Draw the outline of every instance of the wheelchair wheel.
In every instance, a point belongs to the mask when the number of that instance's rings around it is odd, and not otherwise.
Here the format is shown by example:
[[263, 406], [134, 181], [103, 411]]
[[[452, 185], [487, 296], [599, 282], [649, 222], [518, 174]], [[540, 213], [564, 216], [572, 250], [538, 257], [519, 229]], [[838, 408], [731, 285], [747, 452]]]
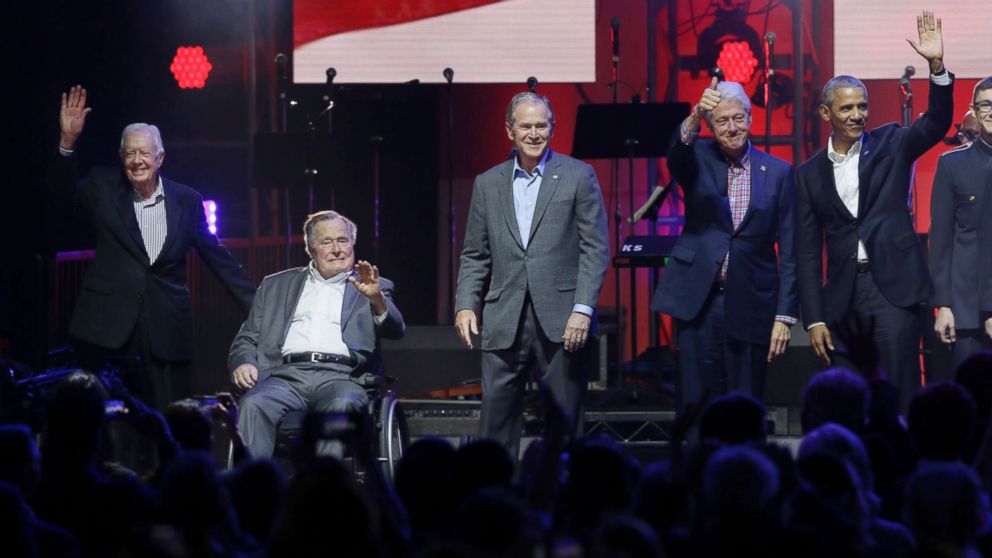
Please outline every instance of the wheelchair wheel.
[[409, 443], [409, 436], [405, 414], [395, 393], [387, 391], [381, 398], [376, 419], [376, 425], [378, 433], [379, 449], [379, 461], [387, 478], [392, 480], [396, 467], [402, 456], [405, 449]]

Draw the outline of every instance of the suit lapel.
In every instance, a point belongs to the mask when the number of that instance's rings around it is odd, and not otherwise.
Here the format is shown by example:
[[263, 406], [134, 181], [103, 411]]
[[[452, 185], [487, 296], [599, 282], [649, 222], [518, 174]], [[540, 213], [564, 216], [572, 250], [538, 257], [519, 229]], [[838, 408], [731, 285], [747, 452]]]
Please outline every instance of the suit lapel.
[[309, 266], [301, 269], [290, 283], [286, 297], [285, 306], [285, 322], [279, 344], [280, 348], [284, 344], [290, 328], [295, 311], [300, 299], [304, 285], [310, 269]]
[[129, 183], [126, 179], [122, 179], [123, 184], [118, 193], [116, 203], [118, 213], [121, 219], [124, 229], [131, 238], [133, 242], [133, 246], [135, 254], [147, 266], [149, 261], [135, 213], [132, 190]]
[[870, 134], [866, 133], [863, 136], [861, 151], [859, 156], [858, 173], [858, 194], [859, 198], [858, 211], [859, 216], [866, 215], [869, 197], [870, 181], [865, 179], [865, 170], [870, 162], [874, 155], [874, 146]]
[[755, 212], [757, 202], [764, 194], [767, 171], [767, 167], [764, 153], [751, 147], [750, 152], [750, 191], [748, 207], [740, 223], [734, 232], [733, 235], [744, 228]]
[[501, 209], [505, 220], [512, 236], [520, 248], [524, 248], [519, 232], [519, 227], [516, 219], [513, 198], [512, 186], [513, 178], [513, 158], [502, 165], [499, 171], [500, 176], [499, 178], [498, 195]]
[[[841, 199], [837, 190], [837, 185], [834, 177], [833, 168], [833, 164], [827, 155], [826, 148], [822, 152], [822, 160], [818, 163], [819, 169], [818, 169], [823, 187], [823, 193], [839, 214], [844, 216], [851, 220], [855, 219]], [[861, 190], [859, 186], [859, 196]]]
[[714, 182], [717, 198], [720, 202], [719, 220], [721, 225], [727, 231], [733, 234], [734, 230], [732, 216], [729, 199], [728, 186], [728, 169], [729, 165], [717, 142], [713, 141], [711, 145], [714, 151], [714, 156], [717, 162], [714, 166]]
[[559, 172], [560, 162], [551, 152], [545, 165], [534, 213], [529, 235], [529, 239], [533, 239], [540, 222], [557, 188], [560, 176]]
[[181, 229], [180, 224], [182, 220], [184, 208], [176, 190], [170, 181], [163, 179], [163, 191], [165, 195], [166, 218], [167, 226], [166, 237], [160, 253], [159, 260], [162, 260], [162, 255], [167, 254], [172, 245], [175, 243]]
[[342, 336], [344, 336], [344, 332], [348, 322], [354, 313], [360, 298], [364, 298], [350, 282], [346, 282], [344, 288], [344, 295], [342, 305], [341, 328], [342, 332]]

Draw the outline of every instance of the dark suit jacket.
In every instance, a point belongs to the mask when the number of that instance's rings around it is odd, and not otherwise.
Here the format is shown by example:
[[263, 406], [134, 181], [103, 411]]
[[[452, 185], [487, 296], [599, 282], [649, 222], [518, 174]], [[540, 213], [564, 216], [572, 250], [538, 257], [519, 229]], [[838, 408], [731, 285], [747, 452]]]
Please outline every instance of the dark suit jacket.
[[[170, 360], [189, 360], [192, 355], [191, 297], [186, 287], [186, 256], [189, 249], [193, 248], [247, 314], [255, 289], [244, 270], [208, 229], [200, 195], [190, 187], [162, 178], [166, 206], [167, 236], [161, 252], [154, 264], [150, 264], [133, 209], [132, 187], [121, 169], [98, 168], [75, 187], [76, 201], [88, 212], [95, 234], [96, 254], [83, 279], [82, 288], [69, 328], [69, 334], [78, 339], [109, 349], [119, 349], [129, 340], [143, 307], [151, 330], [151, 351], [157, 357]], [[71, 188], [76, 176], [74, 157], [56, 156], [54, 182], [65, 188]]]
[[[309, 266], [286, 270], [264, 278], [255, 296], [250, 313], [234, 340], [230, 349], [228, 363], [230, 373], [244, 363], [253, 364], [259, 371], [259, 381], [270, 375], [274, 370], [283, 365], [282, 349], [309, 272]], [[402, 315], [393, 302], [393, 282], [381, 277], [381, 288], [387, 303], [387, 317], [381, 326], [376, 326], [370, 303], [351, 285], [345, 285], [345, 294], [342, 306], [342, 339], [358, 362], [354, 373], [370, 372], [379, 337], [398, 339], [403, 336], [405, 325]]]
[[[852, 216], [838, 196], [831, 163], [824, 148], [799, 167], [797, 179], [798, 195], [797, 209], [799, 290], [804, 322], [808, 326], [816, 322], [834, 323], [846, 313], [852, 301], [856, 270], [857, 244], [859, 238], [864, 242], [875, 282], [886, 301], [897, 307], [908, 307], [930, 302], [931, 284], [923, 253], [908, 206], [909, 187], [913, 162], [942, 139], [949, 128], [953, 117], [953, 77], [949, 86], [930, 85], [929, 105], [926, 113], [908, 128], [890, 123], [864, 134], [859, 163], [859, 208], [857, 217]], [[827, 274], [825, 287], [823, 283], [822, 252], [825, 237], [827, 254]]]
[[984, 328], [984, 320], [992, 310], [992, 275], [989, 263], [992, 257], [992, 202], [989, 190], [992, 186], [992, 148], [979, 140], [971, 144], [948, 152], [940, 156], [932, 189], [929, 269], [934, 283], [933, 307], [947, 306], [953, 310], [956, 327], [962, 329]]
[[738, 228], [734, 230], [727, 192], [727, 176], [728, 164], [714, 140], [698, 140], [688, 147], [681, 141], [677, 130], [668, 157], [668, 168], [681, 187], [685, 198], [685, 226], [675, 245], [652, 301], [652, 309], [682, 320], [691, 320], [697, 317], [709, 295], [725, 255], [730, 252], [725, 288], [725, 320], [728, 333], [737, 339], [756, 344], [768, 344], [775, 315], [798, 316], [798, 301], [796, 289], [794, 227], [794, 176], [791, 164], [751, 147], [751, 192], [749, 206]]
[[482, 350], [508, 349], [514, 342], [526, 294], [528, 291], [540, 324], [549, 340], [560, 342], [568, 318], [575, 304], [583, 304], [595, 309], [609, 261], [608, 233], [604, 206], [597, 179], [590, 165], [553, 151], [546, 164], [535, 209], [527, 249], [523, 248], [514, 208], [512, 186], [514, 161], [510, 159], [479, 175], [475, 182], [460, 262], [455, 309], [477, 309], [484, 302], [482, 325]]

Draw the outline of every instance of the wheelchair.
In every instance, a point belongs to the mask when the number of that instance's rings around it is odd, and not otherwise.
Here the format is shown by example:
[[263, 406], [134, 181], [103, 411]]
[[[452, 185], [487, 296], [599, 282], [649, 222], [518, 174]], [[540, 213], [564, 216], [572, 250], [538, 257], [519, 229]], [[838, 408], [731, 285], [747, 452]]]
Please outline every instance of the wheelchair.
[[[376, 376], [364, 384], [369, 397], [365, 410], [374, 429], [374, 433], [371, 437], [374, 445], [375, 454], [385, 476], [392, 481], [397, 466], [409, 442], [409, 434], [406, 417], [397, 395], [393, 392], [380, 386], [393, 380], [385, 376]], [[284, 416], [278, 425], [275, 452], [275, 459], [284, 459], [291, 454], [293, 444], [300, 438], [307, 415], [307, 411], [295, 410]], [[355, 473], [360, 473], [357, 462], [354, 461]]]

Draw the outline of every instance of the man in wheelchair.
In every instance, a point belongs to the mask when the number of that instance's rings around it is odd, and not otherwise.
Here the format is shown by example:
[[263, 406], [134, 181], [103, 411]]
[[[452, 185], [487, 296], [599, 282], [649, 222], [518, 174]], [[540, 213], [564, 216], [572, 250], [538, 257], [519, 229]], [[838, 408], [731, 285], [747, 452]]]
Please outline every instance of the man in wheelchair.
[[245, 392], [241, 399], [240, 427], [252, 456], [267, 457], [273, 455], [278, 425], [287, 413], [300, 410], [321, 413], [364, 412], [368, 401], [368, 375], [375, 372], [377, 338], [402, 338], [405, 327], [402, 315], [392, 301], [393, 283], [379, 276], [378, 268], [366, 261], [355, 261], [354, 250], [358, 227], [349, 219], [334, 211], [322, 211], [309, 216], [303, 226], [307, 253], [311, 259], [309, 266], [290, 269], [265, 277], [257, 292], [249, 315], [232, 343], [228, 363], [235, 386]]

